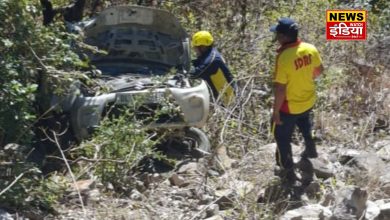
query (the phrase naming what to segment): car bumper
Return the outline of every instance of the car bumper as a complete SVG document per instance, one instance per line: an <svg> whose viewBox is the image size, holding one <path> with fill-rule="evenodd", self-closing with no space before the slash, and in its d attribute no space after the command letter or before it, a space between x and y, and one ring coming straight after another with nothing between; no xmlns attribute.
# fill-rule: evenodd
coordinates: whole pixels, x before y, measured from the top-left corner
<svg viewBox="0 0 390 220"><path fill-rule="evenodd" d="M106 94L94 97L83 97L81 96L76 99L71 115L72 127L76 137L80 140L88 137L92 130L99 126L103 114L107 107L108 106L113 104L116 106L134 106L137 101L135 97L139 97L143 95L148 98L142 101L148 105L148 102L158 104L167 100L173 104L179 107L181 118L181 120L163 121L158 121L153 122L148 125L149 128L176 128L193 126L196 127L202 127L206 122L209 110L209 91L206 83L203 80L199 85L189 88L159 88L151 90L132 91Z"/></svg>

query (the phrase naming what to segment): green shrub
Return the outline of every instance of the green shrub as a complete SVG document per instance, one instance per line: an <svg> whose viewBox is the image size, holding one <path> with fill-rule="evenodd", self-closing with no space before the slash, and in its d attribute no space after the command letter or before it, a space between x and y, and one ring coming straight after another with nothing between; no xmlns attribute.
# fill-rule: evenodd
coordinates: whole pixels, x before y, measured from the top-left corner
<svg viewBox="0 0 390 220"><path fill-rule="evenodd" d="M91 140L82 143L81 151L78 151L77 154L82 155L93 160L97 163L91 168L91 172L96 176L100 178L103 183L112 183L116 189L121 190L129 189L134 183L129 180L129 177L134 168L138 165L138 162L146 156L159 157L160 155L153 149L158 141L154 136L154 134L146 130L144 121L136 119L135 115L132 111L132 109L128 109L121 111L121 114L116 117L106 117L101 123L95 132Z"/></svg>
<svg viewBox="0 0 390 220"><path fill-rule="evenodd" d="M0 1L0 73L0 146L9 142L29 143L33 134L31 126L40 115L35 105L36 104L40 105L47 94L47 90L59 90L65 81L71 81L73 76L59 70L63 69L70 70L74 69L73 67L81 63L77 55L72 50L71 43L76 37L65 32L65 28L61 23L57 23L49 27L43 27L39 21L40 11L40 5L38 0L19 0L17 1L9 0ZM38 90L45 93L41 96L38 96ZM51 87L47 87L48 83Z"/></svg>

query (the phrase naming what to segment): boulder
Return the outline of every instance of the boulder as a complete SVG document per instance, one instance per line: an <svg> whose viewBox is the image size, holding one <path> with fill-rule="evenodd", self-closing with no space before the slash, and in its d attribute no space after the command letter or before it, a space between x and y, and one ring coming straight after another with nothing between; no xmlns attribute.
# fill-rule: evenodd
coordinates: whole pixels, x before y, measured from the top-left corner
<svg viewBox="0 0 390 220"><path fill-rule="evenodd" d="M376 203L371 201L367 201L366 206L365 219L368 220L376 220L380 214L381 211L379 207Z"/></svg>
<svg viewBox="0 0 390 220"><path fill-rule="evenodd" d="M378 202L380 201L375 201L376 204L379 205L380 213L378 219L383 220L390 219L390 203L388 200L385 204L385 202L383 199L382 201Z"/></svg>
<svg viewBox="0 0 390 220"><path fill-rule="evenodd" d="M183 163L179 165L178 166L177 173L180 174L190 174L197 173L198 171L198 163L194 162L186 162L184 163Z"/></svg>
<svg viewBox="0 0 390 220"><path fill-rule="evenodd" d="M376 150L380 150L385 147L390 147L390 138L389 140L385 140L377 141L373 146L374 149ZM388 150L387 152L389 152Z"/></svg>
<svg viewBox="0 0 390 220"><path fill-rule="evenodd" d="M266 151L268 153L274 154L277 146L276 143L270 143L265 145L264 145L259 148L260 151ZM299 153L299 151L304 147L297 145L296 145L293 143L291 143L292 148L293 152L294 155Z"/></svg>
<svg viewBox="0 0 390 220"><path fill-rule="evenodd" d="M206 194L202 194L200 197L200 199L199 204L203 205L211 203L214 199L214 197L210 195Z"/></svg>
<svg viewBox="0 0 390 220"><path fill-rule="evenodd" d="M122 218L124 219L128 219L129 220L136 219L151 220L152 218L150 214L149 214L147 210L133 210L128 213L127 217Z"/></svg>
<svg viewBox="0 0 390 220"><path fill-rule="evenodd" d="M243 198L254 190L254 186L251 182L232 179L226 179L225 183L229 184L227 188L215 191L215 195L218 199L216 203L220 205L221 210L228 209L226 208L231 208L235 199L238 199Z"/></svg>
<svg viewBox="0 0 390 220"><path fill-rule="evenodd" d="M233 159L230 158L227 153L226 147L222 146L216 149L216 154L214 158L214 162L216 166L219 170L227 170L237 166L237 161Z"/></svg>
<svg viewBox="0 0 390 220"><path fill-rule="evenodd" d="M224 220L224 218L219 215L216 215L209 218L203 220Z"/></svg>
<svg viewBox="0 0 390 220"><path fill-rule="evenodd" d="M220 173L217 171L213 169L209 169L208 171L207 169L207 173L209 176L216 177L220 176Z"/></svg>
<svg viewBox="0 0 390 220"><path fill-rule="evenodd" d="M330 206L334 204L336 199L335 195L331 194L332 193L328 193L324 195L323 198L320 203L321 205L326 207Z"/></svg>
<svg viewBox="0 0 390 220"><path fill-rule="evenodd" d="M332 177L336 176L335 175L334 166L333 168L332 163L323 158L319 158L315 159L309 159L313 167L313 170L317 177L320 178L326 179Z"/></svg>
<svg viewBox="0 0 390 220"><path fill-rule="evenodd" d="M377 180L381 176L387 172L386 167L386 163L374 153L363 153L356 155L345 164L344 169L345 173L350 177L355 179L355 181L364 181Z"/></svg>
<svg viewBox="0 0 390 220"><path fill-rule="evenodd" d="M172 185L180 187L184 187L189 185L189 182L186 181L185 178L175 173L169 178L169 180L171 184Z"/></svg>
<svg viewBox="0 0 390 220"><path fill-rule="evenodd" d="M360 218L364 212L366 208L366 206L368 195L367 191L356 186L348 186L339 190L336 194L336 203L333 210L333 217L336 219L344 220L342 219Z"/></svg>
<svg viewBox="0 0 390 220"><path fill-rule="evenodd" d="M206 216L209 217L215 216L219 214L219 205L217 204L211 204L211 205L207 207L206 212Z"/></svg>
<svg viewBox="0 0 390 220"><path fill-rule="evenodd" d="M269 143L271 144L267 144L260 147L259 150L264 152L265 153L272 154L273 156L275 152L277 147L276 143Z"/></svg>
<svg viewBox="0 0 390 220"><path fill-rule="evenodd" d="M368 152L363 152L358 150L352 149L340 149L338 153L339 157L338 159L341 164L345 164L349 162L351 160L360 155L365 154Z"/></svg>
<svg viewBox="0 0 390 220"><path fill-rule="evenodd" d="M379 172L383 172L385 168L386 165L376 154L370 153L366 154L363 154L356 157L351 161L351 165L359 168L363 171L367 171L370 173L374 173L378 174L378 170Z"/></svg>
<svg viewBox="0 0 390 220"><path fill-rule="evenodd" d="M379 185L380 189L383 193L387 195L387 197L390 196L390 173L385 173L385 174L380 176L379 179ZM389 170L390 168L390 166L386 166L388 167L384 170Z"/></svg>
<svg viewBox="0 0 390 220"><path fill-rule="evenodd" d="M144 196L138 191L135 189L134 188L131 192L130 197L131 200L136 201L142 201Z"/></svg>
<svg viewBox="0 0 390 220"><path fill-rule="evenodd" d="M381 147L377 150L376 155L383 159L387 161L390 161L390 141L387 141L387 143L382 143L385 145ZM375 148L375 145L374 146Z"/></svg>
<svg viewBox="0 0 390 220"><path fill-rule="evenodd" d="M281 220L286 220L315 219L330 219L332 215L331 211L329 209L318 204L313 204L315 205L309 205L305 206L295 209L287 211L280 219Z"/></svg>

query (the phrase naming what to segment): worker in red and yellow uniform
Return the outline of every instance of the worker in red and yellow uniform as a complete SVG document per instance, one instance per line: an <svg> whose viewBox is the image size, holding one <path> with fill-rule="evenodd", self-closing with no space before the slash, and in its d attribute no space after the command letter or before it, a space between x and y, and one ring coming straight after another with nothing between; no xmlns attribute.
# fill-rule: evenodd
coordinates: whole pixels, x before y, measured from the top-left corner
<svg viewBox="0 0 390 220"><path fill-rule="evenodd" d="M192 46L196 52L197 58L193 62L194 69L190 73L193 78L201 78L206 81L209 87L212 92L214 100L221 100L225 106L229 105L233 101L235 97L236 87L233 77L228 68L223 58L216 48L213 46L214 40L211 34L207 31L199 31L193 35L192 40Z"/></svg>
<svg viewBox="0 0 390 220"><path fill-rule="evenodd" d="M296 22L289 18L280 18L277 25L271 27L271 31L276 33L276 39L281 46L277 51L276 65L273 79L274 85L274 99L272 121L272 128L277 145L277 149L276 156L277 164L281 169L281 174L285 177L288 182L296 182L296 177L293 168L293 164L291 144L292 134L296 124L304 137L305 145L305 149L301 155L304 158L313 158L317 157L316 147L311 132L311 122L309 116L316 100L315 85L315 78L320 75L323 70L322 62L318 51L315 46L308 43L301 42L298 38L298 26Z"/></svg>

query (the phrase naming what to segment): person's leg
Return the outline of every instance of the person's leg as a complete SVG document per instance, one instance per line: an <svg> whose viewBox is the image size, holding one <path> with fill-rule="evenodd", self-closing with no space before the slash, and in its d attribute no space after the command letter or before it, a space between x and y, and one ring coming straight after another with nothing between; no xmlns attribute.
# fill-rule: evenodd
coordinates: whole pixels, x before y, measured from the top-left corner
<svg viewBox="0 0 390 220"><path fill-rule="evenodd" d="M292 169L293 167L292 153L291 144L291 139L294 128L296 121L296 117L293 115L286 114L282 113L280 113L282 124L278 125L277 125L273 123L273 131L275 139L277 144L276 159L276 163L283 169Z"/></svg>
<svg viewBox="0 0 390 220"><path fill-rule="evenodd" d="M310 114L311 110L308 111L300 115L299 116L296 123L299 129L303 136L305 144L305 149L301 155L302 157L311 158L316 158L318 155L316 149L315 143L311 133L311 125Z"/></svg>

